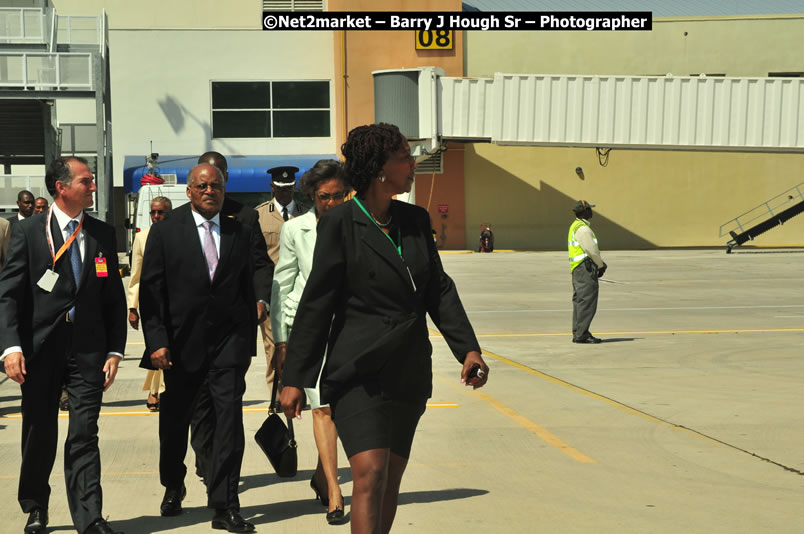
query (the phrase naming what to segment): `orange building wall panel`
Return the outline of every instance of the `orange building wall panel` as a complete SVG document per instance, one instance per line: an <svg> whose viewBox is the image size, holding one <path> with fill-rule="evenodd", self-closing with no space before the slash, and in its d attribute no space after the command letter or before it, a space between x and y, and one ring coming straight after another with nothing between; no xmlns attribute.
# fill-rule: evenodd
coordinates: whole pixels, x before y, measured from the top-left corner
<svg viewBox="0 0 804 534"><path fill-rule="evenodd" d="M352 128L374 122L373 71L380 70L435 66L444 69L447 76L463 76L463 36L461 31L455 31L453 50L415 50L415 32L411 30L396 31L334 31L335 47L335 68L336 102L339 109L336 128L337 147L341 145ZM463 248L466 239L463 154L461 145L457 145L444 155L444 174L436 175L434 185L430 175L416 175L416 203L429 209L440 248ZM462 11L461 0L384 0L381 5L382 11ZM376 1L356 0L328 0L329 11L375 11L379 9ZM449 213L443 218L438 212L438 204L449 206Z"/></svg>

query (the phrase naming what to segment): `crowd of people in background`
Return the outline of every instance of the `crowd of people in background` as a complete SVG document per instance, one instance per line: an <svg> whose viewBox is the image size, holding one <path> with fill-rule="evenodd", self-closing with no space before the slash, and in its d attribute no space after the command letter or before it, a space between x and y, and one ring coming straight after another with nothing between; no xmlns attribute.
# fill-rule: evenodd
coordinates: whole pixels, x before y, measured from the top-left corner
<svg viewBox="0 0 804 534"><path fill-rule="evenodd" d="M151 228L136 235L132 250L131 276L125 289L120 273L114 228L88 215L97 186L84 158L59 158L48 167L45 183L54 203L21 190L12 220L0 219L0 348L8 377L21 385L23 414L19 504L28 517L24 531L31 534L47 532L50 491L48 482L56 455L57 419L60 403L70 414L64 466L69 506L75 528L81 534L113 534L117 532L103 516L97 424L103 393L113 385L125 349L127 328L141 329L146 341L140 364L145 370L146 408L159 412L159 475L165 490L159 509L162 516L180 515L187 492L185 458L189 441L196 454L195 472L205 483L213 529L251 533L256 527L240 515L238 488L245 443L242 415L246 373L257 350L258 324L268 365L266 399L276 387L286 416L300 418L306 402L310 403L318 462L309 486L326 509L326 522L337 525L350 518L352 533L390 532L395 517L400 487L418 423L433 388L427 314L441 331L461 367L461 380L473 389L484 386L490 374L454 284L441 265L427 211L393 199L412 188L416 166L406 139L394 125L377 124L353 129L342 149L346 161L322 160L301 177L302 195L295 196L297 167L270 168L273 199L253 209L226 195L227 158L216 152L203 153L187 177L187 203L174 209L168 198L154 197L150 206ZM347 517L337 473L339 439L350 463L353 481L350 513Z"/></svg>

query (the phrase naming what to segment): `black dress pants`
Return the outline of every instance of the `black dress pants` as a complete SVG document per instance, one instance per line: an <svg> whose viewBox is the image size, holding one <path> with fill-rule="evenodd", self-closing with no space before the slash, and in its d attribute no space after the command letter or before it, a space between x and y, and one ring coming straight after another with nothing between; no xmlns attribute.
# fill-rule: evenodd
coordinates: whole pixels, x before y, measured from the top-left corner
<svg viewBox="0 0 804 534"><path fill-rule="evenodd" d="M245 391L245 373L247 368L204 368L191 374L178 366L164 372L166 389L160 398L160 420L159 425L160 447L160 481L167 488L178 488L183 484L187 469L184 462L187 450L189 428L198 394L205 380L208 382L209 397L215 421L212 437L212 450L205 476L207 482L208 504L210 508L240 510L237 492L245 444L242 416L242 398Z"/></svg>
<svg viewBox="0 0 804 534"><path fill-rule="evenodd" d="M32 362L26 364L27 372L22 386L22 460L18 493L18 499L23 512L28 513L37 508L48 509L51 490L49 480L57 452L59 400L63 384L69 396L70 413L67 437L64 448L64 471L68 502L74 526L81 533L102 516L101 466L98 444L98 419L102 400L104 377L101 364L87 379L78 367L75 356L70 349L72 345L72 325L62 323L48 340L42 353Z"/></svg>
<svg viewBox="0 0 804 534"><path fill-rule="evenodd" d="M197 394L192 416L190 430L190 443L195 455L196 475L200 477L206 481L212 453L215 424L215 414L209 390L208 379L205 378Z"/></svg>

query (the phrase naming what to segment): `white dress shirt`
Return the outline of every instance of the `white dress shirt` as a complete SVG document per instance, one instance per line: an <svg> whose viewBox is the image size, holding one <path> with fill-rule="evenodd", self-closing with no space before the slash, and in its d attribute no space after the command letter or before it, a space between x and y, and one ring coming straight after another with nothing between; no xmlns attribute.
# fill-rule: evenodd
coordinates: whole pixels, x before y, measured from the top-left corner
<svg viewBox="0 0 804 534"><path fill-rule="evenodd" d="M213 236L213 240L215 244L218 257L220 257L220 212L210 219L206 219L202 215L195 211L191 210L197 228L202 250L204 247L204 242L207 230L201 225L208 220L213 223L211 230Z"/></svg>
<svg viewBox="0 0 804 534"><path fill-rule="evenodd" d="M78 224L81 220L83 215L83 211L77 218L73 219L59 208L55 202L52 206L52 216L56 218L57 227L61 230L63 241L66 242L66 241L72 233L68 228L70 221L75 220ZM81 260L83 262L85 255L85 232L83 227L76 237L79 248ZM65 251L64 256L69 261L68 251ZM54 250L53 253L58 252L58 250Z"/></svg>
<svg viewBox="0 0 804 534"><path fill-rule="evenodd" d="M289 218L292 216L295 210L296 206L295 200L291 200L291 202L286 206L281 205L276 199L272 199L276 210L278 210L279 214L282 215L284 209L287 209L287 213Z"/></svg>
<svg viewBox="0 0 804 534"><path fill-rule="evenodd" d="M75 220L61 210L56 203L52 203L52 217L55 217L57 226L61 230L64 243L72 233L68 228L70 222L73 220L80 222L83 216L83 211ZM82 264L84 259L86 246L85 231L82 226L81 230L76 237L76 241L78 244ZM5 349L0 357L0 361L3 361L8 354L15 352L22 352L21 346L13 346ZM62 256L59 261L69 261L69 248ZM118 356L122 358L122 354L115 352L110 352L107 357L114 355ZM54 254L59 250L53 250Z"/></svg>

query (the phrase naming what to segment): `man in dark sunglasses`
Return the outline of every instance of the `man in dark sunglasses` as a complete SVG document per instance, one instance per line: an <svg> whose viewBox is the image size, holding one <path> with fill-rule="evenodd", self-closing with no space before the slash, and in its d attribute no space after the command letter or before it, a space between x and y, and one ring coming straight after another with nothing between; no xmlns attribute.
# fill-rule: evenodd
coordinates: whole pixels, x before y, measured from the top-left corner
<svg viewBox="0 0 804 534"><path fill-rule="evenodd" d="M143 254L147 237L150 227L137 233L132 245L131 266L131 274L127 291L127 298L129 309L129 322L133 329L138 329L140 317L138 312L139 302L139 287L142 264ZM169 198L162 196L157 196L151 201L150 210L151 226L165 219L167 214L172 208L172 203ZM149 404L157 404L158 393L150 395L154 398L153 403L149 400Z"/></svg>

